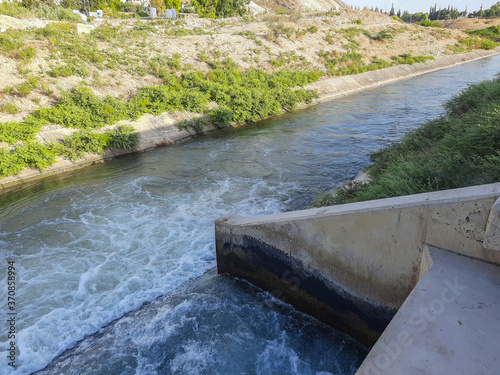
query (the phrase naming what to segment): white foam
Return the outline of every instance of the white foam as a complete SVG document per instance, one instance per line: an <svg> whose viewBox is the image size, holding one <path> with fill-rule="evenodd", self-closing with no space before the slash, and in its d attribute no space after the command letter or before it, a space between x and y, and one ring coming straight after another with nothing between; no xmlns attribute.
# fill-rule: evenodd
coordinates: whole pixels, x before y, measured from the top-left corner
<svg viewBox="0 0 500 375"><path fill-rule="evenodd" d="M258 214L278 211L287 197L287 190L293 188L293 183L280 186L269 186L265 180L237 177L202 182L202 186L184 193L160 194L166 180L158 177L138 177L123 185L106 183L91 190L63 191L27 210L32 214L39 211L38 222L33 216L28 224L13 231L0 233L0 240L14 257L20 270L18 288L19 310L18 343L20 351L17 370L8 373L22 374L42 368L64 350L111 321L149 301L174 289L190 278L197 276L216 264L213 240L213 220L231 210L231 205L241 201L238 211L244 214ZM190 358L187 354L176 362L179 367ZM6 343L3 337L0 346L5 348ZM44 215L51 210L53 215ZM62 217L54 212L63 212ZM0 297L5 299L5 290Z"/></svg>

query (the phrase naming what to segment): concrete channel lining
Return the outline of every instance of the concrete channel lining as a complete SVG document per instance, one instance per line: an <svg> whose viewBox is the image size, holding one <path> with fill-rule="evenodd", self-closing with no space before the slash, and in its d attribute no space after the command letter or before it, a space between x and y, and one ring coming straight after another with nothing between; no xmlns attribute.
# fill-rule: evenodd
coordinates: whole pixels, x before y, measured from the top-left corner
<svg viewBox="0 0 500 375"><path fill-rule="evenodd" d="M215 224L218 271L244 278L292 304L297 308L347 332L369 345L373 344L405 300L428 266L423 266L424 248L427 244L494 264L500 264L500 252L497 248L498 240L498 206L494 204L500 198L500 183L487 185L313 209L247 218L231 214L217 220Z"/></svg>

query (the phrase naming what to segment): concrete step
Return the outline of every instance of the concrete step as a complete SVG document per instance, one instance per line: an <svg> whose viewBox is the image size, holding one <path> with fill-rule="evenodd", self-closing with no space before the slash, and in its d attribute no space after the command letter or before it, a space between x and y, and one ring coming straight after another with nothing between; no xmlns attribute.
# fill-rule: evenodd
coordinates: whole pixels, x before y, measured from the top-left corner
<svg viewBox="0 0 500 375"><path fill-rule="evenodd" d="M428 246L426 250L431 268L424 274L360 367L355 375L421 375L425 374L438 375L475 375L500 374L500 267L460 255Z"/></svg>

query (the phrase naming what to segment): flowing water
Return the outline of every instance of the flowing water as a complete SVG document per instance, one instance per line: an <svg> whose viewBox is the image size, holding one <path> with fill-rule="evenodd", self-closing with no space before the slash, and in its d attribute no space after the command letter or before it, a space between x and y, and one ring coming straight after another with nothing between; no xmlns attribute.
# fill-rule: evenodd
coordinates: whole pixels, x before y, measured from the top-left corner
<svg viewBox="0 0 500 375"><path fill-rule="evenodd" d="M139 155L131 156L13 189L0 197L0 269L7 270L7 260L14 260L17 274L16 293L16 370L7 365L7 324L0 331L0 374L25 374L46 368L43 374L353 374L366 354L366 349L348 337L302 314L243 281L209 272L215 265L213 220L229 212L249 216L303 208L311 203L317 193L353 177L369 164L369 153L400 139L403 134L425 121L442 113L442 103L469 84L492 78L499 69L500 57L493 57L420 77L291 113L242 128L229 130ZM7 275L2 271L0 299L3 319L7 319Z"/></svg>

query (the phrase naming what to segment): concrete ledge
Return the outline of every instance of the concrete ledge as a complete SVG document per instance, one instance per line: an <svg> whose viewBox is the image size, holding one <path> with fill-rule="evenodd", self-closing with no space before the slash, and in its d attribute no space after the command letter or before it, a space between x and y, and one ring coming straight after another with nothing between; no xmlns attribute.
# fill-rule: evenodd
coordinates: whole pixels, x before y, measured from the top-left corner
<svg viewBox="0 0 500 375"><path fill-rule="evenodd" d="M500 367L500 360L498 342L500 335L500 267L430 247L425 251L432 259L432 266L419 282L357 371L356 375L396 375L453 374L457 375L484 374L497 374Z"/></svg>
<svg viewBox="0 0 500 375"><path fill-rule="evenodd" d="M500 196L500 183L423 194L248 218L230 214L217 220L215 226L218 271L244 278L304 311L334 326L340 326L356 338L365 337L362 342L373 343L416 284L420 276L430 267L431 261L424 256L424 248L427 244L500 265L500 252L484 247L487 225L492 206ZM498 239L494 233L492 241Z"/></svg>

